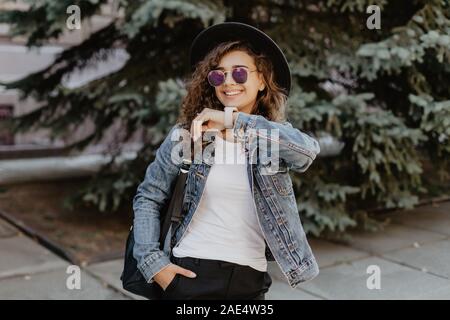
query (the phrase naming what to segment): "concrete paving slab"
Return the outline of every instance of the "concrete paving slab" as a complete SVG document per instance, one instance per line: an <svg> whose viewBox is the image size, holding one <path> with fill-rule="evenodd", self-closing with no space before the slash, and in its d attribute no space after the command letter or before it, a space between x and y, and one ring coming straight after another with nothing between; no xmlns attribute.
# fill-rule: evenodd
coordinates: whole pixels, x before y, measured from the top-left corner
<svg viewBox="0 0 450 320"><path fill-rule="evenodd" d="M19 234L19 231L4 220L0 219L0 239L2 238L6 238L15 236Z"/></svg>
<svg viewBox="0 0 450 320"><path fill-rule="evenodd" d="M268 261L267 270L271 277L274 281L279 281L283 282L287 281L287 279L283 274L277 263L274 261Z"/></svg>
<svg viewBox="0 0 450 320"><path fill-rule="evenodd" d="M66 262L48 250L32 240L24 236L17 236L13 237L0 239L0 278L9 277L17 275L21 275L40 272L57 268L66 265Z"/></svg>
<svg viewBox="0 0 450 320"><path fill-rule="evenodd" d="M385 229L377 232L353 232L350 234L352 238L349 244L351 247L360 249L373 254L379 254L395 250L422 245L426 243L438 241L446 238L447 236L442 234L395 223L385 226Z"/></svg>
<svg viewBox="0 0 450 320"><path fill-rule="evenodd" d="M117 259L119 260L114 260L95 264L87 266L87 270L117 290L128 296L133 299L138 300L145 300L145 298L140 296L135 295L127 291L122 288L122 284L120 278L123 268L123 259Z"/></svg>
<svg viewBox="0 0 450 320"><path fill-rule="evenodd" d="M446 202L437 206L425 206L416 208L411 210L399 211L389 215L385 217L390 217L393 222L440 233L446 235L450 235L450 203Z"/></svg>
<svg viewBox="0 0 450 320"><path fill-rule="evenodd" d="M431 243L415 248L405 249L383 255L385 257L406 265L414 267L450 279L450 240L445 240Z"/></svg>
<svg viewBox="0 0 450 320"><path fill-rule="evenodd" d="M72 275L66 273L66 268L62 268L52 271L36 274L30 276L1 279L0 292L0 299L8 300L13 299L36 300L40 299L47 300L52 300L56 299L61 300L123 300L129 298L112 289L105 286L100 282L85 272L81 271L81 288L72 290L68 289L66 283L68 277Z"/></svg>
<svg viewBox="0 0 450 320"><path fill-rule="evenodd" d="M309 242L314 255L316 258L319 265L319 268L323 268L342 263L358 259L364 258L369 256L369 254L363 251L358 250L347 246L335 243L328 241L316 239L310 239Z"/></svg>
<svg viewBox="0 0 450 320"><path fill-rule="evenodd" d="M310 245L319 265L320 271L321 269L342 263L365 258L369 256L368 253L342 245L333 243L332 242L318 239L308 239ZM279 281L283 283L287 283L287 280L277 263L274 261L268 261L268 272L275 281Z"/></svg>
<svg viewBox="0 0 450 320"><path fill-rule="evenodd" d="M447 201L443 202L435 203L417 207L411 210L415 211L433 213L441 213L446 216L450 218L450 201Z"/></svg>
<svg viewBox="0 0 450 320"><path fill-rule="evenodd" d="M307 282L301 286L301 289L324 298L336 300L341 299L357 300L376 299L380 300L403 299L450 299L450 281L446 279L441 278L419 271L376 257L371 257L350 263L322 269L319 275L314 280ZM381 273L381 289L373 289L371 290L367 288L367 279L374 274L367 274L367 268L372 265L379 266Z"/></svg>
<svg viewBox="0 0 450 320"><path fill-rule="evenodd" d="M297 288L290 287L288 283L280 281L273 279L272 284L266 296L266 300L320 300L320 298L313 295L307 293Z"/></svg>

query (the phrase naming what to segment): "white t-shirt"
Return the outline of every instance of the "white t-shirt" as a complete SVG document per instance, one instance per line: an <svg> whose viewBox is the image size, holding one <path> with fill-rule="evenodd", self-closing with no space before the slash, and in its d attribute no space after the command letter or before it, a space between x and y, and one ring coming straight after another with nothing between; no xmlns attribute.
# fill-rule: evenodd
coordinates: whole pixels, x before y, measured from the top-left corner
<svg viewBox="0 0 450 320"><path fill-rule="evenodd" d="M200 202L183 238L177 247L173 248L174 257L191 257L227 261L242 265L246 265L263 272L267 271L267 261L265 255L265 246L264 237L257 219L246 168L246 161L244 149L240 143L234 143L227 141L216 135L214 156L216 161L211 167Z"/></svg>

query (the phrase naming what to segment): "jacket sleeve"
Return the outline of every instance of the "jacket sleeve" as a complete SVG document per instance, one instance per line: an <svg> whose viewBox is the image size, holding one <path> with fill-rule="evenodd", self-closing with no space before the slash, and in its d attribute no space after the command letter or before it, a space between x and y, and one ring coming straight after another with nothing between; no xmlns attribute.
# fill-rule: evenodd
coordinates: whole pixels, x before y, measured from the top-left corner
<svg viewBox="0 0 450 320"><path fill-rule="evenodd" d="M141 182L133 199L134 221L134 230L135 244L133 250L133 255L137 262L137 266L140 271L148 282L152 282L153 276L171 263L169 258L166 253L159 249L160 223L160 212L164 205L171 195L171 188L179 170L179 165L173 162L171 158L172 147L176 142L171 142L171 136L177 126L174 126L156 152L155 160L147 167L144 180Z"/></svg>
<svg viewBox="0 0 450 320"><path fill-rule="evenodd" d="M300 130L293 127L288 121L281 123L267 120L264 116L254 115L239 112L234 124L233 131L235 137L242 141L248 142L250 149L254 150L261 145L276 144L278 154L272 155L270 160L277 159L282 159L289 169L300 172L305 172L309 167L320 152L320 147L318 141ZM261 144L262 140L266 143Z"/></svg>

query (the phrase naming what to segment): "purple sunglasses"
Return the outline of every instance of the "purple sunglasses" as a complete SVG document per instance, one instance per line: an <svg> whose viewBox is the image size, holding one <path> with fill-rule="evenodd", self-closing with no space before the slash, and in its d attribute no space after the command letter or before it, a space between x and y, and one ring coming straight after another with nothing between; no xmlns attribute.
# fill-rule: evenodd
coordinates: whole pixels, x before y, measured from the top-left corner
<svg viewBox="0 0 450 320"><path fill-rule="evenodd" d="M231 71L223 71L219 69L214 69L216 70L211 70L208 74L207 78L210 85L216 87L221 85L225 82L226 78L226 74L230 72ZM244 67L236 67L232 69L231 74L234 81L239 84L242 84L246 82L248 77L248 73L254 72L258 70L249 71L248 68Z"/></svg>

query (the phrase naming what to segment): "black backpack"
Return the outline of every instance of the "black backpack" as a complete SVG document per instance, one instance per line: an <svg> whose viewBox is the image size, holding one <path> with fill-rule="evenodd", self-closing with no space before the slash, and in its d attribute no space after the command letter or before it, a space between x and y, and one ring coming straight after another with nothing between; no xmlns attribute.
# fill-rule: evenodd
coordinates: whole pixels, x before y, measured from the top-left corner
<svg viewBox="0 0 450 320"><path fill-rule="evenodd" d="M124 268L120 278L124 289L134 294L154 300L160 299L163 291L161 287L156 282L148 283L143 276L137 267L137 262L133 255L133 250L135 242L134 237L133 227L132 225L126 243L124 262ZM184 160L177 177L175 187L171 199L161 212L161 229L159 241L160 243L160 249L163 250L164 243L170 227L172 224L172 231L180 223L183 217L183 207L182 209L186 181L189 169L190 161Z"/></svg>

